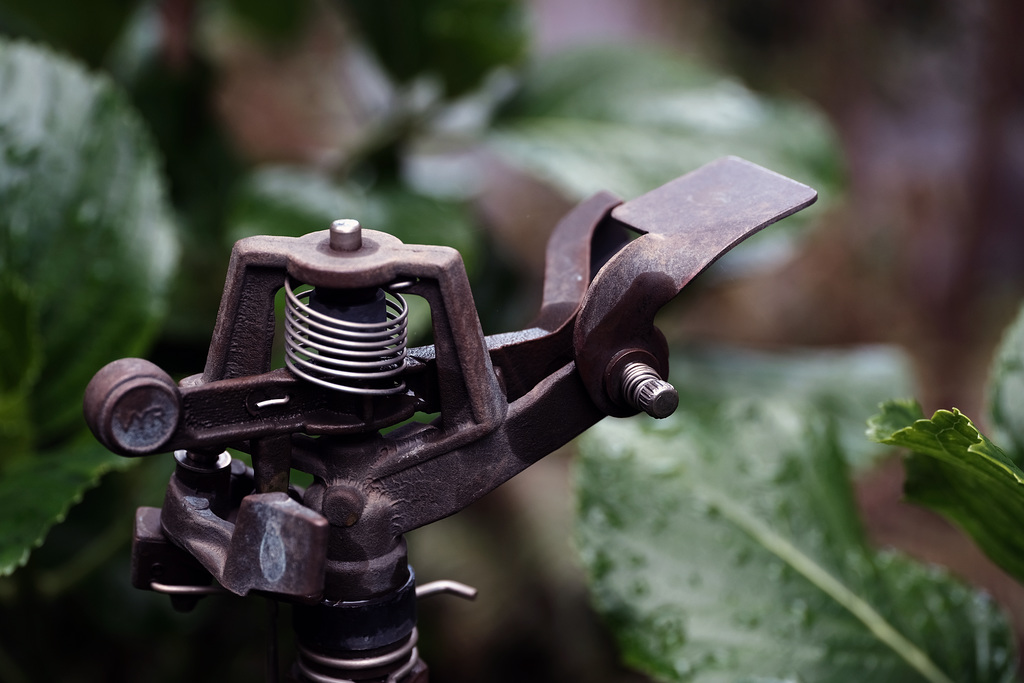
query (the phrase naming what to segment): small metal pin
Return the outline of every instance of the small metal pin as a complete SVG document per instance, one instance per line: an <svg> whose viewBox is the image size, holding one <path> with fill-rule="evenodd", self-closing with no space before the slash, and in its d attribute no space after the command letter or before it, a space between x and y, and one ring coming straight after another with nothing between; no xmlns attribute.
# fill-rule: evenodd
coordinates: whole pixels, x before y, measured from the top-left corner
<svg viewBox="0 0 1024 683"><path fill-rule="evenodd" d="M173 585L156 582L151 582L150 587L153 591L174 596L176 595L191 596L199 596L221 594L227 594L228 590L219 585L198 586L188 585Z"/></svg>
<svg viewBox="0 0 1024 683"><path fill-rule="evenodd" d="M478 592L476 588L467 585L453 580L440 580L424 584L416 587L416 597L419 599L441 594L449 594L469 600L475 600Z"/></svg>
<svg viewBox="0 0 1024 683"><path fill-rule="evenodd" d="M361 229L361 225L358 220L350 219L340 219L334 221L330 227L330 248L335 251L357 251L362 247Z"/></svg>
<svg viewBox="0 0 1024 683"><path fill-rule="evenodd" d="M274 406L286 405L290 400L290 395L286 395L286 396L279 398L266 399L255 404L257 408L261 409Z"/></svg>

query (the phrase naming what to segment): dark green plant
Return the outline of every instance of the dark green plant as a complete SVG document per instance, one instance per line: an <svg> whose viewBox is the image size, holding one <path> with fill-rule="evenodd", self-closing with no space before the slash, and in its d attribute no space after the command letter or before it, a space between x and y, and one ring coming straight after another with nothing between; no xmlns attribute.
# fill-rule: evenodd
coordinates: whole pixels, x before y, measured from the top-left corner
<svg viewBox="0 0 1024 683"><path fill-rule="evenodd" d="M164 310L166 290L177 260L177 240L156 151L143 124L115 85L42 48L0 41L0 207L0 288L5 303L0 338L0 572L4 576L26 561L30 549L40 543L45 533L103 472L129 464L101 449L87 431L81 416L81 396L95 369L120 356L144 353Z"/></svg>
<svg viewBox="0 0 1024 683"><path fill-rule="evenodd" d="M835 356L816 364L806 355L784 361L776 357L693 356L692 350L675 358L683 367L676 381L685 388L678 415L662 423L641 420L602 423L582 439L578 474L579 505L578 540L598 606L613 627L628 662L663 680L727 681L782 680L1001 681L1016 680L1016 644L1005 619L985 595L968 589L941 570L868 547L853 503L849 470L870 461L871 450L855 441L859 428L854 416L867 414L871 400L899 393L898 371L879 357ZM969 533L992 559L1019 581L1024 580L1024 549L1017 526L1024 511L1024 480L1020 400L1024 387L1024 311L1003 340L990 378L990 422L1006 450L1001 449L957 410L941 410L926 420L915 401L888 401L870 422L869 436L877 442L909 450L905 491L909 500L940 512Z"/></svg>
<svg viewBox="0 0 1024 683"><path fill-rule="evenodd" d="M871 402L897 389L900 364L878 351L865 355L832 355L817 362L817 371L802 369L810 359L734 358L721 354L698 366L677 354L685 369L676 382L686 388L677 415L660 423L644 419L604 422L583 438L577 476L579 496L578 541L599 610L606 615L629 663L664 681L862 680L885 681L1011 681L1016 675L1015 641L1007 622L990 600L941 571L893 553L873 550L866 541L852 494L849 463L866 459L845 446L861 429L855 416L865 414Z"/></svg>
<svg viewBox="0 0 1024 683"><path fill-rule="evenodd" d="M1023 310L1004 338L990 376L988 419L1003 449L983 434L970 419L956 409L937 411L927 420L916 401L891 401L883 404L881 412L870 421L868 434L874 441L907 449L905 494L909 500L939 512L966 531L988 556L1017 580L1024 582L1024 542L1018 528L1024 508L1024 423L1024 314Z"/></svg>

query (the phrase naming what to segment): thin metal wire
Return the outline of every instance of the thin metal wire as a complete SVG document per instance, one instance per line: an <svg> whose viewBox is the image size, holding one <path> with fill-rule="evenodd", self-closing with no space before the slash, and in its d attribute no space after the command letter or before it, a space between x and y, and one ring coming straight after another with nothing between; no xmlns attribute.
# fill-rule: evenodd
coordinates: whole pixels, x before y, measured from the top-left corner
<svg viewBox="0 0 1024 683"><path fill-rule="evenodd" d="M421 599L441 594L449 594L469 600L473 600L477 597L478 591L476 588L453 580L439 580L416 586L415 590L417 599Z"/></svg>
<svg viewBox="0 0 1024 683"><path fill-rule="evenodd" d="M286 405L290 400L290 395L286 395L283 397L263 400L256 403L256 407L260 409L273 406Z"/></svg>
<svg viewBox="0 0 1024 683"><path fill-rule="evenodd" d="M169 595L178 595L197 596L221 594L225 594L230 591L218 585L201 586L189 585L177 585L165 584L157 582L150 582L150 589L156 592Z"/></svg>
<svg viewBox="0 0 1024 683"><path fill-rule="evenodd" d="M390 652L375 657L353 658L335 658L313 652L299 645L299 650L304 657L324 666L341 669L360 670L382 667L397 662L414 650L418 640L418 630L414 627L409 639L398 648Z"/></svg>

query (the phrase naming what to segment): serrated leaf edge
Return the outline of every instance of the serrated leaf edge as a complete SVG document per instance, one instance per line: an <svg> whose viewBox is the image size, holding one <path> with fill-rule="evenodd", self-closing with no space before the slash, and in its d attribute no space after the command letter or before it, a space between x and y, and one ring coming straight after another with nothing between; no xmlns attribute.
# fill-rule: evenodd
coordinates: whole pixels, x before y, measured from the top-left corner
<svg viewBox="0 0 1024 683"><path fill-rule="evenodd" d="M922 431L918 428L924 425L937 426L937 419L952 419L958 425L962 425L968 428L967 436L973 442L966 448L968 452L978 457L1004 471L1014 479L1017 484L1024 484L1024 472L1009 460L1004 461L991 455L980 447L987 444L1001 453L999 447L987 440L968 417L956 408L949 410L942 409L935 411L932 417L915 420L912 424L892 432L888 436L878 433L876 419L881 415L877 415L869 421L868 436L881 443L905 448L925 456L937 457L931 454L922 452L901 442L899 437ZM935 446L947 456L944 460L958 466L962 466L961 459L949 450L941 440L937 437L943 433L953 431L949 426L935 432Z"/></svg>
<svg viewBox="0 0 1024 683"><path fill-rule="evenodd" d="M16 571L27 564L33 551L42 546L51 529L65 520L71 508L81 503L86 492L98 486L102 478L111 471L123 469L125 467L112 462L101 465L93 472L93 476L82 484L73 496L69 498L61 509L41 530L38 537L30 544L26 546L17 559L9 563L0 566L0 577L10 576Z"/></svg>

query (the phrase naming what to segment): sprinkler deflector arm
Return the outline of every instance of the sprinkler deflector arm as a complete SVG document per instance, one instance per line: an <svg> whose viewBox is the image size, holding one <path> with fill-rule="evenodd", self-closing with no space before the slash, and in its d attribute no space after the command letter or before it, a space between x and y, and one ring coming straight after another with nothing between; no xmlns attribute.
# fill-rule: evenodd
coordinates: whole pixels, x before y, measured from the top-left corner
<svg viewBox="0 0 1024 683"><path fill-rule="evenodd" d="M172 482L162 514L162 530L177 546L191 549L206 569L236 593L258 590L302 600L365 598L400 580L386 575L404 562L403 533L457 512L608 415L627 416L639 411L622 387L627 365L639 363L661 379L668 379L668 345L653 323L656 312L725 252L756 231L811 204L817 195L811 188L734 157L713 162L628 203L604 192L582 203L561 221L549 240L542 307L532 327L510 334L483 336L461 257L450 248L408 245L384 233L363 229L361 248L347 252L332 250L326 231L295 238L253 237L236 243L205 370L176 386L156 366L136 359L119 360L97 373L86 395L86 419L102 443L122 455L144 455L175 450L209 454L230 446L253 454L255 473L234 472L232 487L248 475L251 488L234 523L215 513L216 494L204 509L197 488ZM287 279L329 290L382 287L424 297L431 307L435 345L409 350L403 373L404 391L388 396L352 396L326 390L269 364L274 335L274 297ZM267 535L271 517L304 537L284 550L286 559L319 552L327 564L308 563L302 580L270 582L258 561L240 562L239 526L256 542ZM290 467L313 474L315 482L299 504L284 493ZM441 414L432 424L409 423L383 435L378 430L400 423L417 412ZM364 581L354 575L357 558L381 579ZM190 529L208 529L192 539Z"/></svg>
<svg viewBox="0 0 1024 683"><path fill-rule="evenodd" d="M505 378L537 368L536 357L547 358L554 343L572 331L575 358L543 378L516 378L532 390L512 401L501 430L450 453L425 452L417 458L414 448L397 458L381 458L373 477L397 500L415 499L421 502L398 520L404 532L454 513L586 430L606 415L632 415L638 410L619 403L614 384L616 358L641 356L650 359L663 378L668 376L668 349L653 320L658 311L720 256L753 233L813 203L817 195L811 188L739 159L727 158L706 166L625 204L604 193L582 204L561 223L550 240L541 320L553 329L549 333L502 346L492 339L494 364ZM619 235L623 225L643 234L624 245L605 262L588 288L580 284L588 282L594 254L578 245L590 246L599 230ZM452 489L447 496L425 501L422 492ZM555 312L561 310L565 318L559 323ZM576 245L574 253L564 245Z"/></svg>

